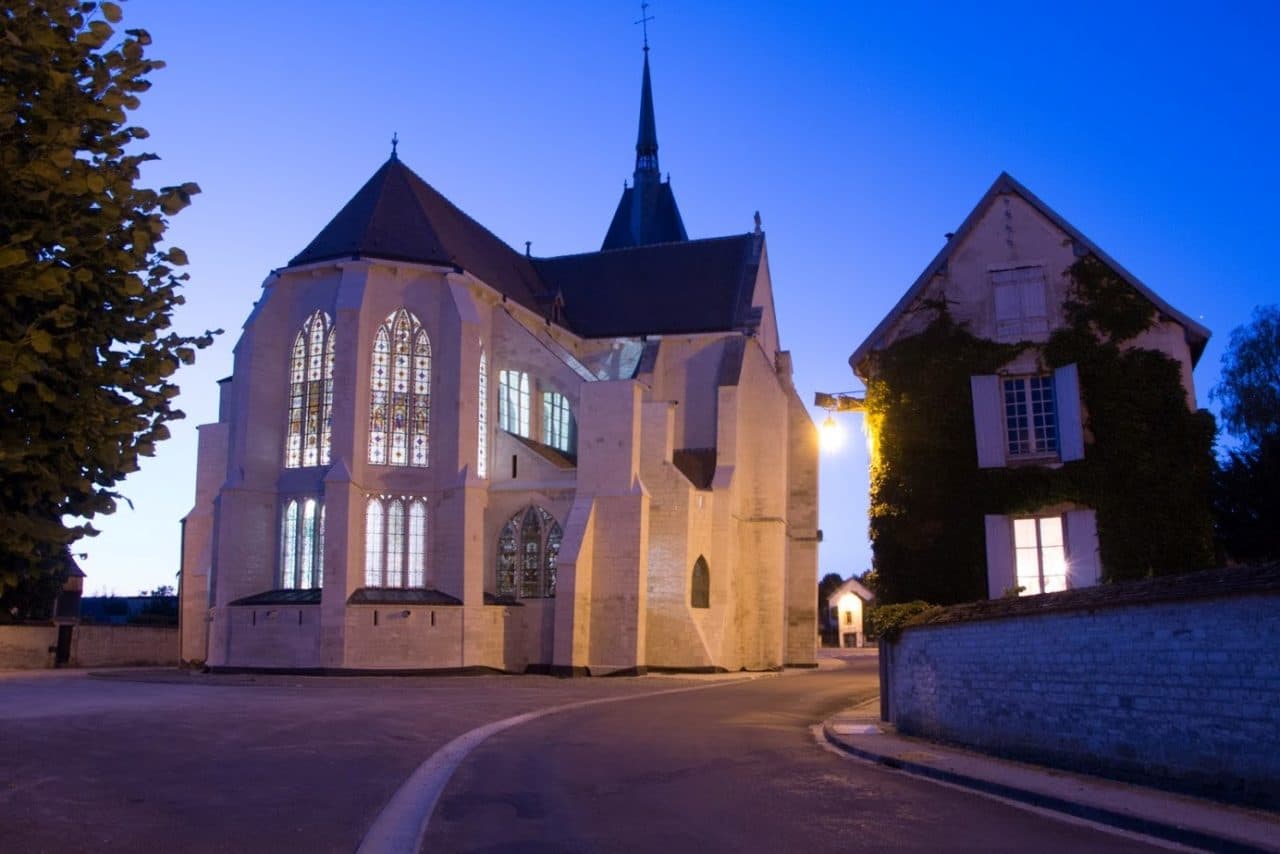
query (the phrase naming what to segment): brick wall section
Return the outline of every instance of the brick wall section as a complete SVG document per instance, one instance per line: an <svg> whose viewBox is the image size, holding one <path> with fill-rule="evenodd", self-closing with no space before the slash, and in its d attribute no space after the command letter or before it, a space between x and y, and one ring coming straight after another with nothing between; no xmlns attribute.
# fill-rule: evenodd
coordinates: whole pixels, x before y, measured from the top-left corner
<svg viewBox="0 0 1280 854"><path fill-rule="evenodd" d="M998 754L1273 808L1280 807L1280 564L1265 567L1215 572L1015 600L1000 600L949 609L930 624L908 628L887 650L889 715L901 732L972 746Z"/></svg>
<svg viewBox="0 0 1280 854"><path fill-rule="evenodd" d="M176 665L179 660L178 628L138 626L99 626L77 625L73 629L70 667L85 667L148 665ZM58 626L0 626L0 669L38 669L54 667L54 654L49 648L57 644Z"/></svg>
<svg viewBox="0 0 1280 854"><path fill-rule="evenodd" d="M50 650L57 642L57 626L40 626L9 625L0 627L0 669L35 669L53 667L55 655Z"/></svg>

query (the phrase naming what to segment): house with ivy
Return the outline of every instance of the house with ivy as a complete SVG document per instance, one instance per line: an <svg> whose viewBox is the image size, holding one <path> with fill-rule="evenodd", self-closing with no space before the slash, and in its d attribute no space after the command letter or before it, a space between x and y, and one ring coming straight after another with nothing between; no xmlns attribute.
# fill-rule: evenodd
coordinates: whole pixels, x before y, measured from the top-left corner
<svg viewBox="0 0 1280 854"><path fill-rule="evenodd" d="M1204 568L1213 561L1208 494L1214 426L1211 415L1198 409L1192 371L1205 348L1210 331L1171 305L1012 177L1002 173L908 290L849 359L854 373L866 383L865 417L872 452L870 529L881 602L921 599L941 605L1007 595L1029 595Z"/></svg>
<svg viewBox="0 0 1280 854"><path fill-rule="evenodd" d="M279 668L314 672L488 669L582 674L671 669L770 669L814 663L817 490L816 431L793 385L790 355L780 346L764 230L690 240L669 182L661 179L649 61L645 48L634 176L609 220L603 207L599 250L548 258L513 249L408 167L396 150L302 250L267 276L235 349L234 372L222 382L218 421L200 427L195 504L184 521L182 563L183 658L219 668Z"/></svg>

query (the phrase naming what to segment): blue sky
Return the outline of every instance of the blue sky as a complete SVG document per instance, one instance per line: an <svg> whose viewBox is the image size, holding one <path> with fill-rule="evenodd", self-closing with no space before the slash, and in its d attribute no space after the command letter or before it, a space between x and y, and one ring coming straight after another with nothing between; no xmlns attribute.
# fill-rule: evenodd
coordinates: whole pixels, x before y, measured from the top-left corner
<svg viewBox="0 0 1280 854"><path fill-rule="evenodd" d="M801 395L854 388L846 358L911 283L1002 170L1009 172L1169 301L1215 332L1195 376L1201 405L1206 405L1228 334L1259 304L1280 301L1275 267L1280 189L1279 4L1001 4L652 2L650 34L661 165L669 173L691 238L746 232L759 209L766 229L783 346L792 351ZM627 2L225 2L217 4L130 0L123 25L152 32L151 55L167 62L133 120L152 131L149 147L163 158L143 174L152 185L195 180L205 191L173 221L168 237L192 258L180 330L223 327L227 333L178 376L187 419L122 489L135 504L96 521L103 535L78 543L91 592L129 593L174 581L179 556L179 520L194 498L195 425L216 419L216 380L231 373L232 347L267 274L301 250L385 159L396 131L403 161L506 242L544 256L597 249L633 164L641 64L639 5ZM871 564L866 537L867 463L856 416L843 416L852 441L822 461L820 572L857 573Z"/></svg>

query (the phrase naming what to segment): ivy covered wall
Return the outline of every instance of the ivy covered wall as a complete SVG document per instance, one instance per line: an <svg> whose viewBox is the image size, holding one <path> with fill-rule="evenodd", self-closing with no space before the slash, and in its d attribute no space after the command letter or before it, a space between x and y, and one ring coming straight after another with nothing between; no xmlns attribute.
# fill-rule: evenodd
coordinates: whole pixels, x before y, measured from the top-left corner
<svg viewBox="0 0 1280 854"><path fill-rule="evenodd" d="M872 447L870 529L880 602L889 603L920 599L939 604L953 604L987 597L984 515L1029 513L1067 503L1095 509L1104 582L1194 571L1212 565L1212 533L1208 502L1214 422L1209 412L1188 410L1178 361L1160 352L1122 345L1156 324L1156 307L1092 255L1070 267L1071 289L1065 308L1066 326L1052 333L1047 343L999 343L977 338L954 321L944 302L925 301L918 310L934 314L926 329L873 354L860 372L867 376L866 421ZM979 469L969 377L995 373L1026 349L1036 350L1045 372L1072 363L1078 366L1086 440L1085 459L1057 465Z"/></svg>

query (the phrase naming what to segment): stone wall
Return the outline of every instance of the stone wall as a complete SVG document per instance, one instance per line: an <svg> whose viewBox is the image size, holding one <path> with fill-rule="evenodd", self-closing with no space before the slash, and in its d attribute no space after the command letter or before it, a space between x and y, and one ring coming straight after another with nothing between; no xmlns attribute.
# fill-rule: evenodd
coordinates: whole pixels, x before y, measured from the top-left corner
<svg viewBox="0 0 1280 854"><path fill-rule="evenodd" d="M1276 808L1280 802L1280 564L1267 567L1219 571L1010 600L996 600L948 609L931 624L910 627L884 651L888 718L904 733L967 745L998 754L1164 787Z"/></svg>
<svg viewBox="0 0 1280 854"><path fill-rule="evenodd" d="M78 625L73 628L69 667L97 667L147 665L176 665L179 660L179 636L177 627L123 626L98 626ZM50 649L57 644L58 626L0 626L0 669L40 669L53 667L55 655Z"/></svg>

